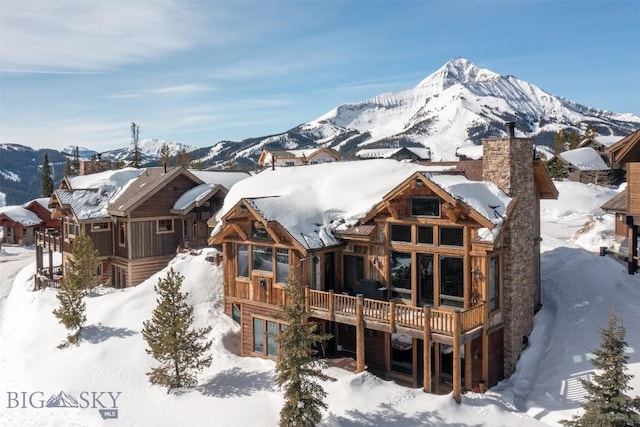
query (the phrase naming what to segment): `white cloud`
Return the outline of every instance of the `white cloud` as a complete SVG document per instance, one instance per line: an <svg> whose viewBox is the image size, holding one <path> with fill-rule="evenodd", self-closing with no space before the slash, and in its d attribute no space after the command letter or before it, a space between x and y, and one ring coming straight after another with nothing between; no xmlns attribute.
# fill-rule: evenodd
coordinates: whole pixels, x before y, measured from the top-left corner
<svg viewBox="0 0 640 427"><path fill-rule="evenodd" d="M115 99L124 98L135 98L153 95L166 96L176 96L180 95L195 94L210 91L214 89L210 86L202 84L182 84L180 85L168 86L149 89L135 93L128 93L109 95L106 97Z"/></svg>
<svg viewBox="0 0 640 427"><path fill-rule="evenodd" d="M192 45L198 38L195 24L199 18L183 3L175 0L125 0L95 1L60 0L52 1L23 0L19 1L3 1L0 17L0 63L2 69L23 72L46 70L52 72L71 70L92 70L108 68L184 49Z"/></svg>

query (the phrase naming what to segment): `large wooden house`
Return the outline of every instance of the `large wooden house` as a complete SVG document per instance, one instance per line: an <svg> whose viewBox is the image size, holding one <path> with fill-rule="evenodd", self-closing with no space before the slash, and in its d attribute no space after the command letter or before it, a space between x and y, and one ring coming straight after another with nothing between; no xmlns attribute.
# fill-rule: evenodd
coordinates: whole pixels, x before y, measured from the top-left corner
<svg viewBox="0 0 640 427"><path fill-rule="evenodd" d="M282 167L307 165L340 161L340 155L333 149L326 147L318 147L314 148L293 150L283 150L263 149L259 157L258 164L263 167Z"/></svg>
<svg viewBox="0 0 640 427"><path fill-rule="evenodd" d="M62 221L62 233L58 236L41 235L38 244L48 250L58 242L62 255L63 275L72 256L73 240L80 234L89 235L99 253L100 259L99 273L104 282L118 288L137 285L165 266L174 257L178 247L196 247L205 245L210 232L207 222L221 206L229 187L234 183L249 176L243 172L205 172L193 171L180 167L169 168L153 167L141 169L128 168L66 178L51 199L51 205L55 210L55 216Z"/></svg>
<svg viewBox="0 0 640 427"><path fill-rule="evenodd" d="M616 215L616 234L626 237L628 243L627 248L627 262L629 274L634 274L638 268L638 233L640 226L640 128L609 147L609 152L613 157L612 161L622 166L626 171L627 188L602 206L603 209Z"/></svg>
<svg viewBox="0 0 640 427"><path fill-rule="evenodd" d="M430 392L451 392L459 401L461 390L493 385L512 373L532 329L534 312L540 307L540 256L539 199L557 197L557 192L542 161L534 159L531 139L509 137L484 141L483 181L472 181L450 166L427 166L390 160L370 160L267 170L238 184L229 192L210 243L223 245L225 312L241 324L241 355L277 358L278 350L275 336L280 329L279 308L285 302L283 286L291 279L305 288L307 306L317 327L333 337L321 348L326 357L354 357L357 369L369 371Z"/></svg>

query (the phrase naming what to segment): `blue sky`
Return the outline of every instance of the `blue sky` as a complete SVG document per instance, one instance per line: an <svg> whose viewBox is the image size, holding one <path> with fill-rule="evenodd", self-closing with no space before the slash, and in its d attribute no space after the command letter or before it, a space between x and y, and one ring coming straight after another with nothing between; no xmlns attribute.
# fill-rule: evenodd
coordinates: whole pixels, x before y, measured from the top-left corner
<svg viewBox="0 0 640 427"><path fill-rule="evenodd" d="M177 141L197 147L210 146L221 140L238 140L278 133L314 119L342 103L360 101L385 92L409 89L454 57L465 57L479 66L501 74L511 74L546 91L595 108L640 115L640 1L487 1L306 1L111 0L107 1L61 0L0 0L0 142L59 149L74 144L102 151L129 145L131 121L140 124L140 139L153 138Z"/></svg>

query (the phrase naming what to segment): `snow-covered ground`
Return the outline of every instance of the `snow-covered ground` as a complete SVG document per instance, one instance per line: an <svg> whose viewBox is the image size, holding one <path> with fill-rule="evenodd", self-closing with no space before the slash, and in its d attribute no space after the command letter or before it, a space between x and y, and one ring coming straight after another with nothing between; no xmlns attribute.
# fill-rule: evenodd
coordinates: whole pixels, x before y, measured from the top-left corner
<svg viewBox="0 0 640 427"><path fill-rule="evenodd" d="M145 374L155 362L146 353L140 330L156 304L153 286L163 271L137 287L124 290L106 289L87 299L88 323L80 346L61 350L56 348L66 334L51 312L58 304L53 290L33 292L31 278L35 269L35 261L24 267L25 258L10 255L19 248L6 248L0 254L0 290L10 290L4 305L0 297L0 425L92 426L99 425L156 426L276 426L283 398L275 383L274 363L268 360L236 357L239 327L222 313L222 270L204 259L215 249L204 250L200 255L179 254L169 265L186 276L183 289L190 292L198 325L212 324L213 364L201 374L197 388L167 395L164 389L149 385ZM624 267L608 257L600 257L594 251L611 243L613 219L598 209L616 190L565 182L559 184L560 200L543 202L543 307L536 317L534 330L514 375L484 394L466 393L460 406L448 395L432 395L384 381L368 373L355 374L333 367L326 371L335 380L324 383L329 407L321 426L367 426L552 426L576 412L583 394L576 379L591 372L590 352L600 344L597 330L606 326L610 310L614 309L627 328L633 394L640 394L640 335L637 328L640 323L640 277L628 275ZM65 407L42 407L51 396L57 396ZM71 397L75 397L79 407L72 407Z"/></svg>

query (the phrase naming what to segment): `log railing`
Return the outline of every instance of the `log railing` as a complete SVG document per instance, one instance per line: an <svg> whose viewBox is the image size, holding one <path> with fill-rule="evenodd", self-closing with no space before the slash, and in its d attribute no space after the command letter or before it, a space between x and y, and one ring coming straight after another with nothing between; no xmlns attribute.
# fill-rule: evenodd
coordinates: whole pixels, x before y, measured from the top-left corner
<svg viewBox="0 0 640 427"><path fill-rule="evenodd" d="M61 251L61 239L60 235L47 233L38 231L36 233L36 245L42 247L47 248L54 251L59 252Z"/></svg>
<svg viewBox="0 0 640 427"><path fill-rule="evenodd" d="M418 330L424 330L425 312L429 319L429 328L434 333L452 336L456 327L455 322L458 314L460 319L460 332L465 333L483 325L485 305L481 304L458 312L450 309L432 309L426 310L422 307L413 307L385 301L364 298L360 297L362 301L362 317L368 321L374 321L389 325L392 331L397 326ZM336 294L332 291L327 292L308 289L306 295L308 307L314 314L333 319L338 315L353 317L356 316L359 297L340 294Z"/></svg>

